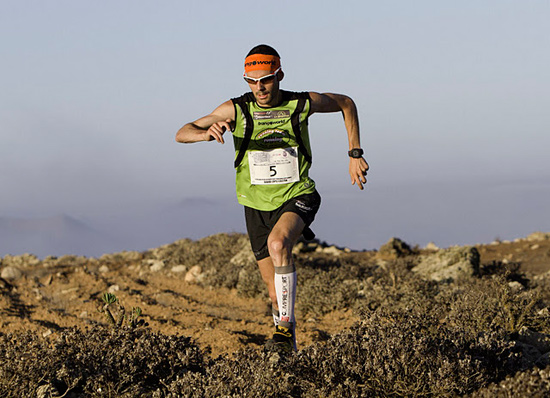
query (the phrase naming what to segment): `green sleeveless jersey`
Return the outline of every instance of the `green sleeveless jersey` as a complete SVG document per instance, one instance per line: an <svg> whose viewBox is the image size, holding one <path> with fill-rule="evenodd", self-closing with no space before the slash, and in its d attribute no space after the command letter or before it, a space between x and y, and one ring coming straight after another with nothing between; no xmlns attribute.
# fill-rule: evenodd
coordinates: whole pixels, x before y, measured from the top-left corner
<svg viewBox="0 0 550 398"><path fill-rule="evenodd" d="M245 206L264 211L275 210L288 200L303 194L314 193L316 183L307 175L311 164L311 154L308 130L308 118L310 107L310 98L307 92L300 93L281 90L282 96L282 103L276 107L264 108L258 106L252 93L247 93L240 97L232 99L235 109L235 127L233 133L235 152L236 188L238 202Z"/></svg>

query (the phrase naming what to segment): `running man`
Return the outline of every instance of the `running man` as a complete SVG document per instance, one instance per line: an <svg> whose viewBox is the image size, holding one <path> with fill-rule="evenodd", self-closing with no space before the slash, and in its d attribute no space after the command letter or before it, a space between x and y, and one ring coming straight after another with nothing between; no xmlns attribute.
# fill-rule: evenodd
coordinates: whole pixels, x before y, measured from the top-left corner
<svg viewBox="0 0 550 398"><path fill-rule="evenodd" d="M211 113L183 126L176 134L176 142L191 143L202 141L215 141L224 145L224 135L228 130L232 133L235 150L236 190L238 202L244 206L246 225L251 244L262 278L266 285L272 304L275 331L267 346L288 353L296 350L294 305L296 293L296 270L292 255L292 248L302 234L309 241L315 236L310 227L319 208L321 200L314 183L308 174L312 161L308 128L308 118L315 113L342 112L349 145L349 172L352 184L356 184L362 191L369 167L362 155L357 109L352 99L342 94L307 92L293 92L280 89L284 74L277 51L268 45L258 45L249 52L244 61L244 78L251 91L241 96L224 102Z"/></svg>

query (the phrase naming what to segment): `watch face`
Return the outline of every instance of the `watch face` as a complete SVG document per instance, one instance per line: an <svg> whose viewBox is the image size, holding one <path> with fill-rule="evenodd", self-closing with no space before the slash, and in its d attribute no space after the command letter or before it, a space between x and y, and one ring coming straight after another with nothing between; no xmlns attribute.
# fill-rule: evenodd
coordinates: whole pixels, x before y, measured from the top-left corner
<svg viewBox="0 0 550 398"><path fill-rule="evenodd" d="M364 150L355 148L350 151L350 156L354 158L360 158L362 155Z"/></svg>

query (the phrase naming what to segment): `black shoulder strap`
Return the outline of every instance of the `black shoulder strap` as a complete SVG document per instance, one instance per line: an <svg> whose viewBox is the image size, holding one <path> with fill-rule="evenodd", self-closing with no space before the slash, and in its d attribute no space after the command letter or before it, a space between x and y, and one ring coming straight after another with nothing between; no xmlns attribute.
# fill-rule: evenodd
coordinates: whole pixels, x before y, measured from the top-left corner
<svg viewBox="0 0 550 398"><path fill-rule="evenodd" d="M245 154L251 139L253 132L254 125L252 116L250 114L247 104L247 100L248 96L246 94L233 100L235 107L239 106L244 116L245 121L245 125L244 134L243 140L239 148L239 152L234 162L234 167L237 168L240 164Z"/></svg>
<svg viewBox="0 0 550 398"><path fill-rule="evenodd" d="M291 116L291 123L294 135L298 144L298 148L306 160L311 164L312 162L312 156L308 153L304 143L303 142L300 126L300 114L303 112L308 96L300 96L298 100L296 108Z"/></svg>

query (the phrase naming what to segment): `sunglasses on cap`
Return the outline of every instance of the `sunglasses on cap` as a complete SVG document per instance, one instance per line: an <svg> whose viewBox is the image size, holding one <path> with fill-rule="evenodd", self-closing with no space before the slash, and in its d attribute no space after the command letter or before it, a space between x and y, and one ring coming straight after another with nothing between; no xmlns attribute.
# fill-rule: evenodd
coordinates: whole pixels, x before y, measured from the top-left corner
<svg viewBox="0 0 550 398"><path fill-rule="evenodd" d="M243 76L244 80L249 84L254 85L258 83L259 82L262 84L268 84L272 83L276 75L281 69L281 67L279 67L274 73L267 75L264 76L260 78L256 78L248 77L245 72Z"/></svg>

